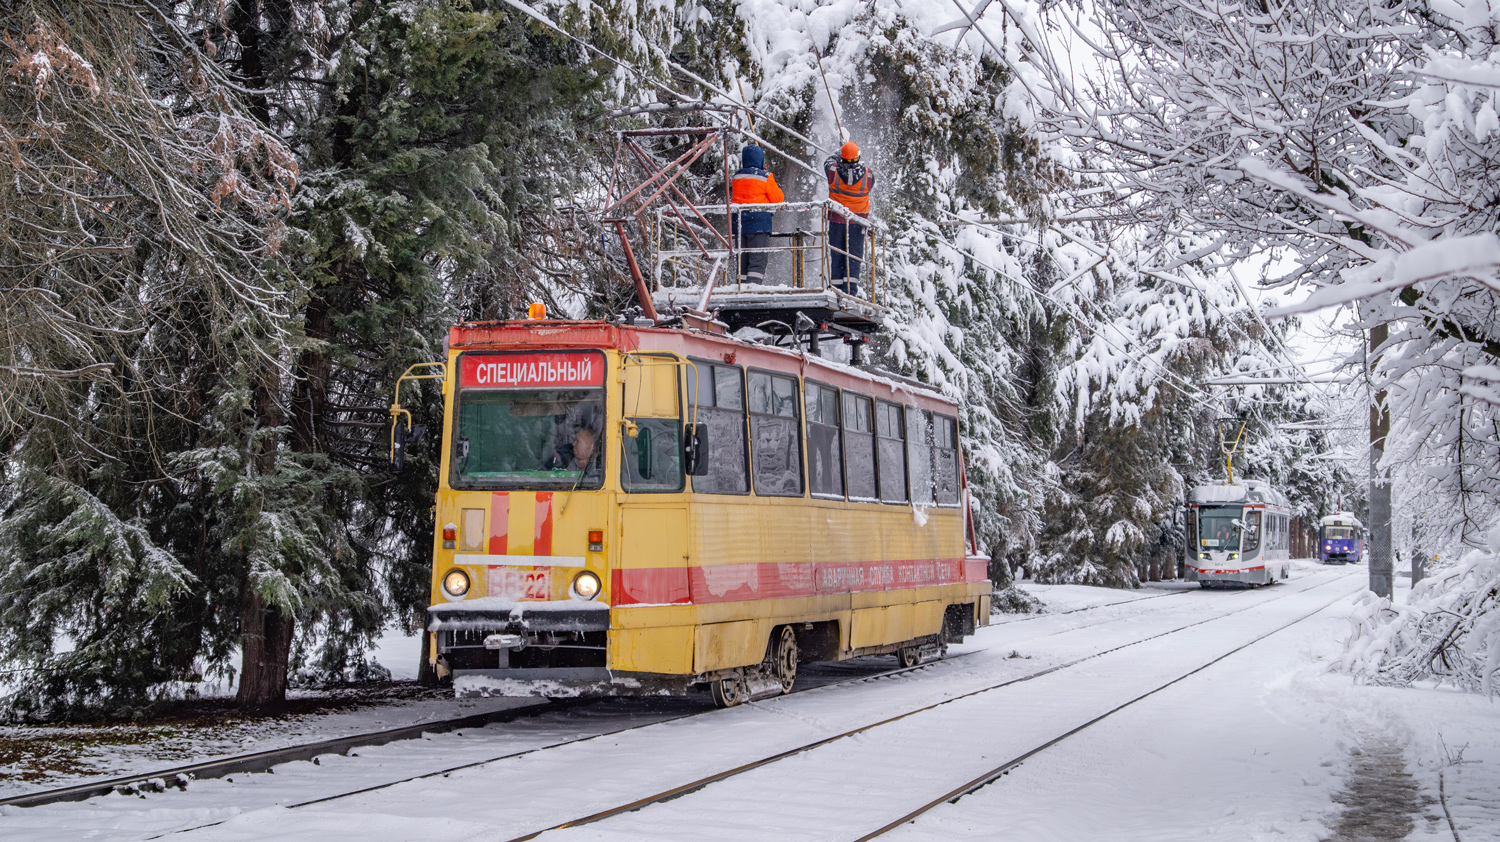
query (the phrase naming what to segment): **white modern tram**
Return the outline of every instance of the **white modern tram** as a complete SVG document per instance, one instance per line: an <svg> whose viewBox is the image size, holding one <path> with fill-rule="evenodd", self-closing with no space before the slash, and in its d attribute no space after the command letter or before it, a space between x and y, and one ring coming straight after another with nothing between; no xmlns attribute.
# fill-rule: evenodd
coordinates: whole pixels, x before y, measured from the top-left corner
<svg viewBox="0 0 1500 842"><path fill-rule="evenodd" d="M1240 482L1198 486L1189 491L1186 506L1185 577L1206 587L1238 585L1251 586L1270 584L1290 576L1290 523L1292 514L1287 496L1262 481L1244 480Z"/></svg>

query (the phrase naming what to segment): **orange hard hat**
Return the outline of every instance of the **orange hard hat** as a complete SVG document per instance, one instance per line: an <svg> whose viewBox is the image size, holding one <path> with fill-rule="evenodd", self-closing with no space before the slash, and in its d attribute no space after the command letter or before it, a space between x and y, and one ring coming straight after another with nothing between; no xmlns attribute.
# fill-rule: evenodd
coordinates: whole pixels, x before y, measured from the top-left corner
<svg viewBox="0 0 1500 842"><path fill-rule="evenodd" d="M845 160L850 161L858 161L860 154L860 149L856 143L850 141L843 144L840 151L840 157Z"/></svg>

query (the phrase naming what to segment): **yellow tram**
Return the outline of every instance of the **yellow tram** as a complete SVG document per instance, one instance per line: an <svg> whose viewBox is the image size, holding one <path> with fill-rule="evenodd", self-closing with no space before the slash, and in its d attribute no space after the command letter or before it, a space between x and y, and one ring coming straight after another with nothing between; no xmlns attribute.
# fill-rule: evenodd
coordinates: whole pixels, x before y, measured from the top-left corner
<svg viewBox="0 0 1500 842"><path fill-rule="evenodd" d="M985 559L973 554L954 402L914 382L709 332L594 322L531 320L455 325L442 378L446 407L426 657L461 695L674 693L705 683L722 706L789 691L799 663L895 652L904 665L930 658L988 621L990 596Z"/></svg>

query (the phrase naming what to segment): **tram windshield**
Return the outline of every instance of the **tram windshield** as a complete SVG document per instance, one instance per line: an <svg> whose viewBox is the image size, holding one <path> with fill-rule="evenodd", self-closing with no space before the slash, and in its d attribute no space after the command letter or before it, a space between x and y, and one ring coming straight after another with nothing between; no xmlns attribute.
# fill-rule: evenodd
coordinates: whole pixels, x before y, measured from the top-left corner
<svg viewBox="0 0 1500 842"><path fill-rule="evenodd" d="M1333 540L1342 539L1349 539L1353 537L1353 528L1346 526L1326 526L1324 529L1324 538Z"/></svg>
<svg viewBox="0 0 1500 842"><path fill-rule="evenodd" d="M1203 508L1199 510L1199 526L1198 531L1200 548L1204 549L1237 551L1240 547L1241 528L1236 523L1242 516L1242 507L1230 508Z"/></svg>
<svg viewBox="0 0 1500 842"><path fill-rule="evenodd" d="M603 389L558 389L552 390L461 390L451 456L453 487L518 489L599 488L602 481L604 412Z"/></svg>

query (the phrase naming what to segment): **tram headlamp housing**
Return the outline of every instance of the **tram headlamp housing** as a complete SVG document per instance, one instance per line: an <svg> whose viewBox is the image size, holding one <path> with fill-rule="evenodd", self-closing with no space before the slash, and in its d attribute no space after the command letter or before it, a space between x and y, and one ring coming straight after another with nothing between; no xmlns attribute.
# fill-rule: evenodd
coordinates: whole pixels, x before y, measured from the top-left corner
<svg viewBox="0 0 1500 842"><path fill-rule="evenodd" d="M465 596L471 588L471 582L467 573L459 569L452 569L444 577L441 584L443 591L450 596L457 598Z"/></svg>
<svg viewBox="0 0 1500 842"><path fill-rule="evenodd" d="M601 579L591 571L583 571L576 575L572 584L572 592L578 597L585 600L593 600L598 596L602 588Z"/></svg>

